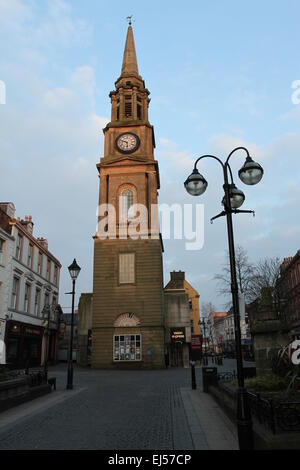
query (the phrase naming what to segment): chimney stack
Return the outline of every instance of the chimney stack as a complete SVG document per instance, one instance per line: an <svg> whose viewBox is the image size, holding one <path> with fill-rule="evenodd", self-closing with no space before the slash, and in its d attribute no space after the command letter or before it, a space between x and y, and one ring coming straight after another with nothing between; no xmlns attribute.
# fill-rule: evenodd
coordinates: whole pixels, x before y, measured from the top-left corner
<svg viewBox="0 0 300 470"><path fill-rule="evenodd" d="M48 250L48 242L45 238L41 237L39 238L37 238L38 243L45 249Z"/></svg>

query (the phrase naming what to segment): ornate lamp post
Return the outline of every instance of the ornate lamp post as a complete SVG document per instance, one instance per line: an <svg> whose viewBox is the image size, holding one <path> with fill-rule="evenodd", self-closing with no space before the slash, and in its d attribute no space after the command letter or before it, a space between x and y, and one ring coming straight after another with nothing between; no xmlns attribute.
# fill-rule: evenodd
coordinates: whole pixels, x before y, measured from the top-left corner
<svg viewBox="0 0 300 470"><path fill-rule="evenodd" d="M71 323L70 340L69 351L68 362L68 366L67 389L73 389L73 338L74 316L75 293L75 286L76 280L79 274L81 269L77 263L75 258L73 262L68 268L72 281L72 286L73 288L71 293L72 295L72 310Z"/></svg>
<svg viewBox="0 0 300 470"><path fill-rule="evenodd" d="M229 161L234 152L242 149L247 155L245 163L238 173L239 177L244 184L251 185L257 184L263 178L263 170L261 166L252 160L248 151L245 147L236 147L228 156L224 164L218 157L211 155L204 155L196 160L192 174L187 179L184 184L188 193L194 196L198 196L204 193L208 185L207 181L199 172L197 168L198 162L204 158L211 158L219 162L223 171L224 183L223 188L225 193L222 202L224 209L221 213L211 219L211 221L219 217L226 216L230 260L231 280L231 286L234 317L237 370L238 381L237 400L237 422L239 445L240 449L253 449L253 437L252 424L247 392L244 386L244 378L241 339L240 318L235 256L232 217L232 213L254 213L253 211L243 210L239 210L245 199L245 194L235 186ZM230 178L231 183L229 183L229 174Z"/></svg>

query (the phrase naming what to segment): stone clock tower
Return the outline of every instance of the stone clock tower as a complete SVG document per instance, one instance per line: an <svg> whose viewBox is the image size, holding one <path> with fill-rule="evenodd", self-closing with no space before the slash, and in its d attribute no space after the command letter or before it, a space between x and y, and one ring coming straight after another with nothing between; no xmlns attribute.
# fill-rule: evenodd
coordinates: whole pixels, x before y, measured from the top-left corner
<svg viewBox="0 0 300 470"><path fill-rule="evenodd" d="M154 157L155 140L153 127L148 120L149 93L142 78L139 74L132 28L129 24L127 35L121 74L115 84L115 90L110 93L111 103L111 121L104 130L105 141L104 156L97 166L100 178L99 217L99 227L104 225L104 230L99 230L94 238L94 271L93 294L92 344L92 367L105 368L164 368L164 329L162 243L159 230L157 203L159 184L159 175L158 164Z"/></svg>

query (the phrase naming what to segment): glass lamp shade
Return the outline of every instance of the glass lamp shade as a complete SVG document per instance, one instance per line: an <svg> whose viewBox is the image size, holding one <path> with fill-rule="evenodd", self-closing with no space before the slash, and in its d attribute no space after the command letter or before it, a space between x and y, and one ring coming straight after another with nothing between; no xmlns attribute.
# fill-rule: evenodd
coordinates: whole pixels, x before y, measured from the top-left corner
<svg viewBox="0 0 300 470"><path fill-rule="evenodd" d="M243 192L237 188L234 184L232 184L230 190L230 200L231 206L233 209L237 209L240 207L241 207L245 200L245 196Z"/></svg>
<svg viewBox="0 0 300 470"><path fill-rule="evenodd" d="M194 196L198 196L204 193L208 185L208 184L204 177L201 175L197 169L194 169L192 173L187 179L184 184L186 190L189 194Z"/></svg>
<svg viewBox="0 0 300 470"><path fill-rule="evenodd" d="M81 269L77 263L75 258L73 261L73 262L68 268L70 275L73 280L76 280L81 270Z"/></svg>
<svg viewBox="0 0 300 470"><path fill-rule="evenodd" d="M250 185L254 185L258 183L262 178L264 172L262 167L257 163L253 161L251 157L247 157L245 162L243 166L239 171L238 173L239 177L244 184Z"/></svg>

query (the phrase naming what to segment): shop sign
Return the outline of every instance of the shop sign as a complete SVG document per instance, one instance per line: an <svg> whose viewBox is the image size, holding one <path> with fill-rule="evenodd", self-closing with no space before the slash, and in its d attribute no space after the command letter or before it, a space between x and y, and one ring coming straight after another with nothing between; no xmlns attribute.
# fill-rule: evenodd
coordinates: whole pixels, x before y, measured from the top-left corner
<svg viewBox="0 0 300 470"><path fill-rule="evenodd" d="M171 336L171 340L175 342L178 341L186 342L185 341L185 328L171 328L170 330Z"/></svg>
<svg viewBox="0 0 300 470"><path fill-rule="evenodd" d="M201 350L202 348L202 339L201 335L192 335L191 338L191 349L194 350Z"/></svg>

